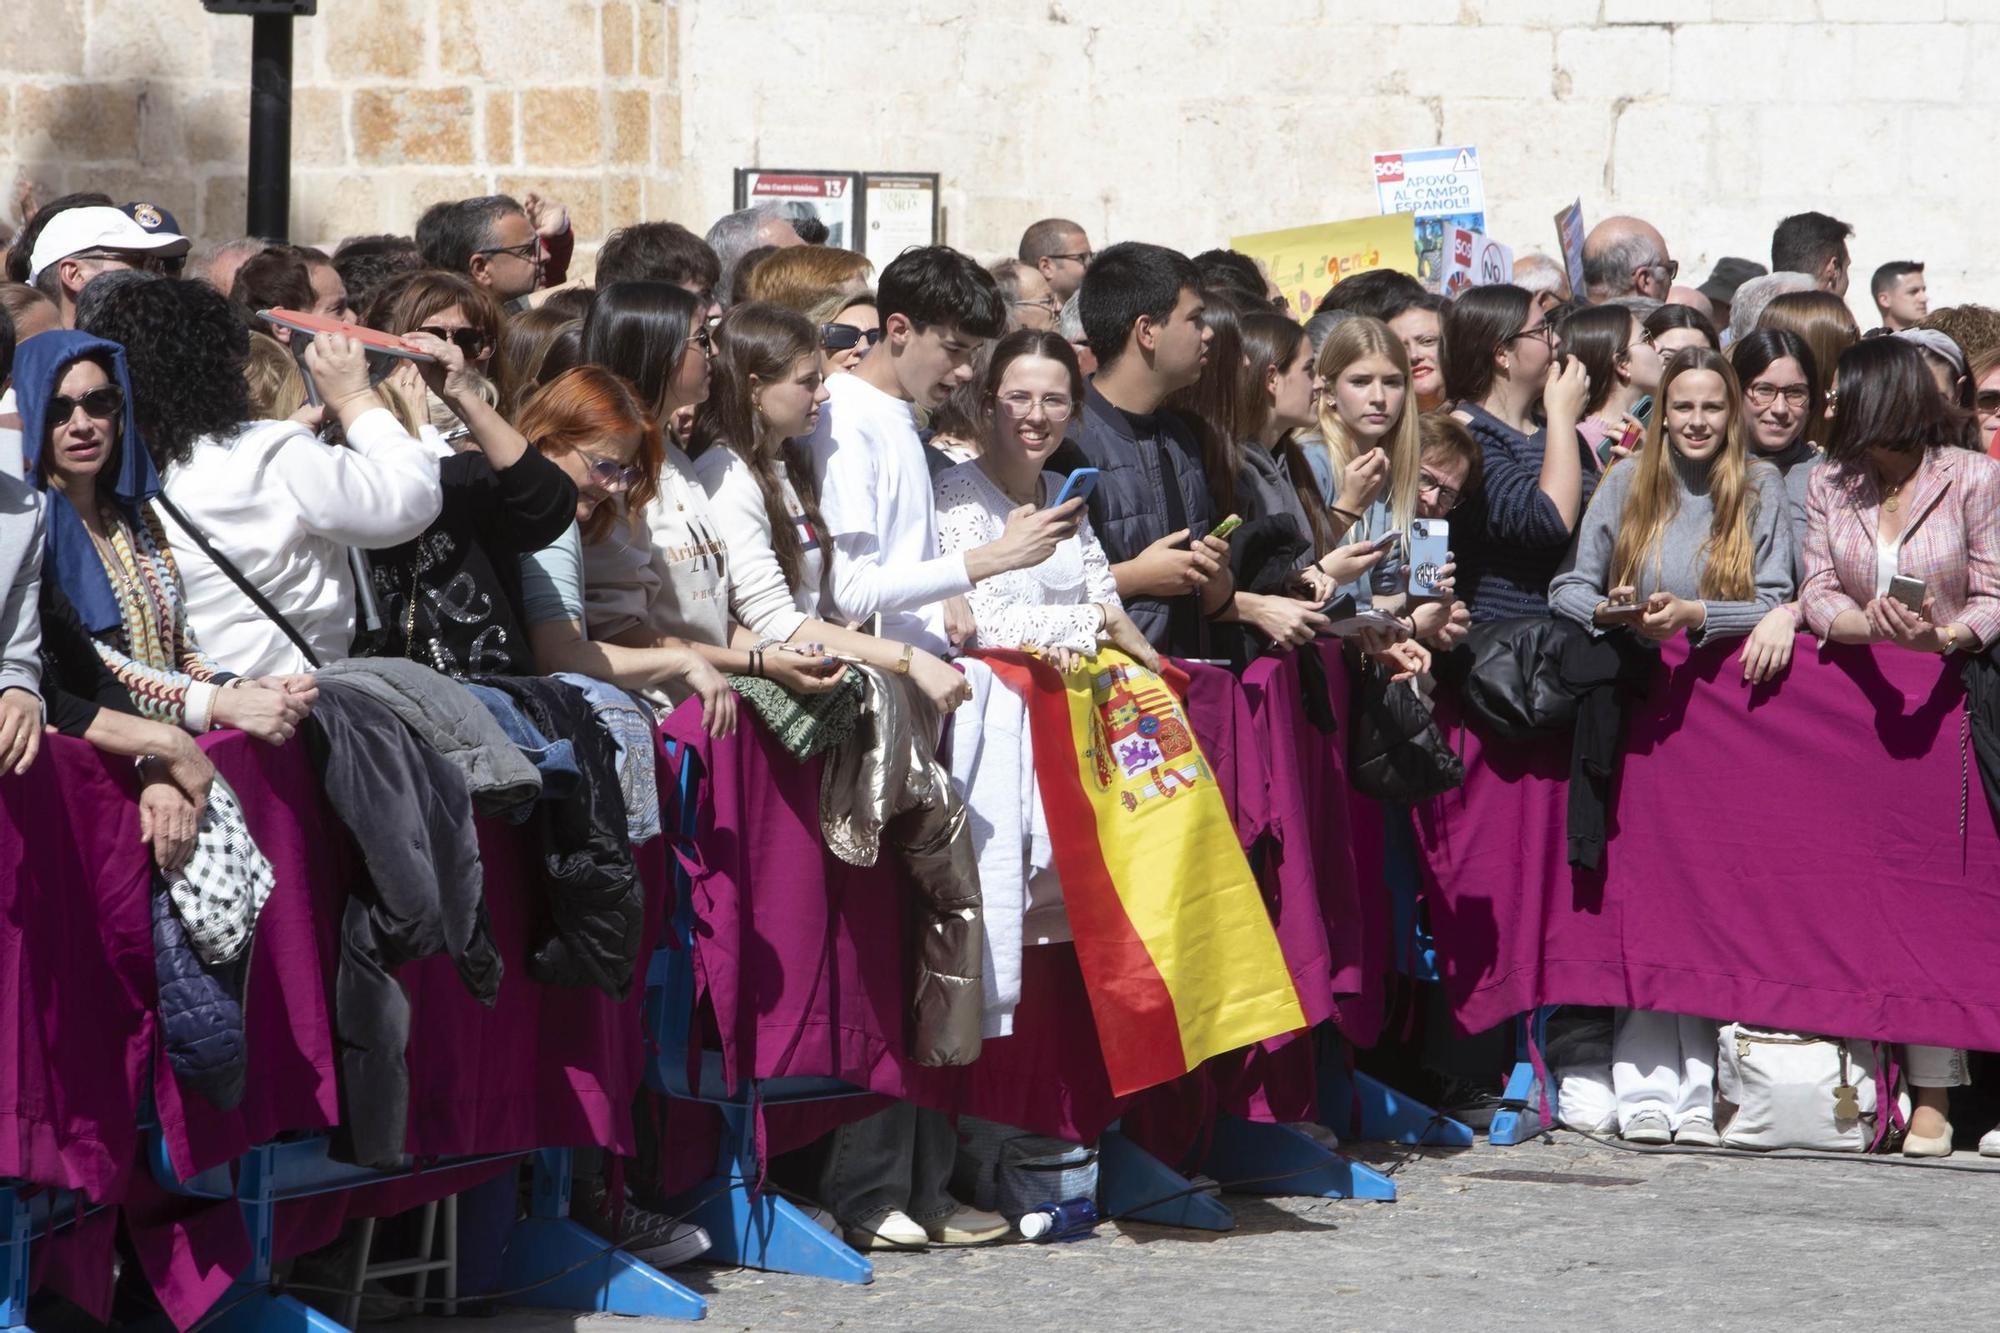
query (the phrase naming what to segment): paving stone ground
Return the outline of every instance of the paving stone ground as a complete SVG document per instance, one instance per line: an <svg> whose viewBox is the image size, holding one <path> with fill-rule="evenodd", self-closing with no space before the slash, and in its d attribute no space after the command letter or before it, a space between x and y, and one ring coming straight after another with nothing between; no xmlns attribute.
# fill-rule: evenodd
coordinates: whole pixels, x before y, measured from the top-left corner
<svg viewBox="0 0 2000 1333"><path fill-rule="evenodd" d="M1395 1172L1402 1197L1393 1204L1228 1195L1238 1227L1222 1235L1123 1223L1080 1243L882 1256L866 1288L728 1268L690 1267L674 1274L709 1298L706 1327L719 1330L1137 1330L1628 1329L1993 1328L2000 1281L2000 1166L1961 1152L1941 1168L1872 1160L1837 1161L1621 1151L1559 1132L1550 1142L1413 1156ZM477 1326L487 1333L666 1329L670 1322L508 1311ZM398 1326L424 1333L467 1333L465 1324L423 1319ZM1395 1163L1400 1153L1358 1152L1379 1167Z"/></svg>

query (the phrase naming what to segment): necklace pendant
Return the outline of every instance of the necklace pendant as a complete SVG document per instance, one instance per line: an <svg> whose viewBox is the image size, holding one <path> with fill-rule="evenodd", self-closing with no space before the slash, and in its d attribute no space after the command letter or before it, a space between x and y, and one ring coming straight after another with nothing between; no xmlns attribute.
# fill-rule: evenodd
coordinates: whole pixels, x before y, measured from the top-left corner
<svg viewBox="0 0 2000 1333"><path fill-rule="evenodd" d="M1897 497L1891 496L1884 501L1883 506L1884 510L1888 512L1897 512L1899 505L1899 501Z"/></svg>

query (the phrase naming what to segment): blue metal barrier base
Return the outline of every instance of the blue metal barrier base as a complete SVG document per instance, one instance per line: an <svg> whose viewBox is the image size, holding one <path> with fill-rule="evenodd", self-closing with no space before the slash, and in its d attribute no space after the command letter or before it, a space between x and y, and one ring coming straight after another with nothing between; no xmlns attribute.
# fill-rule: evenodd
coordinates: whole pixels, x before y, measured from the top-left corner
<svg viewBox="0 0 2000 1333"><path fill-rule="evenodd" d="M872 1283L873 1264L788 1201L770 1193L753 1194L744 1179L714 1177L670 1205L668 1211L677 1214L690 1207L690 1201L713 1195L686 1213L687 1219L706 1229L713 1243L704 1260L761 1270L821 1278L852 1284Z"/></svg>
<svg viewBox="0 0 2000 1333"><path fill-rule="evenodd" d="M1190 1189L1190 1182L1112 1127L1104 1131L1099 1140L1099 1208L1103 1216L1195 1229L1228 1231L1234 1228L1234 1214L1217 1199L1205 1193L1180 1193Z"/></svg>
<svg viewBox="0 0 2000 1333"><path fill-rule="evenodd" d="M1528 1109L1502 1109L1495 1114L1488 1133L1488 1141L1495 1146L1511 1146L1534 1139L1542 1132L1539 1081L1530 1062L1524 1060L1517 1063L1509 1077L1502 1096L1508 1101L1520 1103Z"/></svg>
<svg viewBox="0 0 2000 1333"><path fill-rule="evenodd" d="M539 1283L529 1290L505 1297L509 1304L540 1308L697 1320L704 1317L707 1303L701 1296L568 1219L530 1216L516 1222L506 1247L504 1262L509 1289Z"/></svg>
<svg viewBox="0 0 2000 1333"><path fill-rule="evenodd" d="M205 1317L200 1327L204 1333L350 1333L346 1326L291 1296L277 1293L266 1287L249 1287L239 1284L227 1290L215 1306L218 1313Z"/></svg>
<svg viewBox="0 0 2000 1333"><path fill-rule="evenodd" d="M1340 1060L1321 1061L1318 1097L1322 1121L1347 1141L1392 1143L1409 1146L1468 1148L1475 1142L1476 1131L1359 1070L1349 1071Z"/></svg>
<svg viewBox="0 0 2000 1333"><path fill-rule="evenodd" d="M1394 1182L1388 1177L1329 1148L1310 1135L1289 1125L1255 1122L1222 1113L1217 1117L1204 1171L1221 1182L1244 1182L1226 1187L1245 1193L1393 1201L1398 1196Z"/></svg>

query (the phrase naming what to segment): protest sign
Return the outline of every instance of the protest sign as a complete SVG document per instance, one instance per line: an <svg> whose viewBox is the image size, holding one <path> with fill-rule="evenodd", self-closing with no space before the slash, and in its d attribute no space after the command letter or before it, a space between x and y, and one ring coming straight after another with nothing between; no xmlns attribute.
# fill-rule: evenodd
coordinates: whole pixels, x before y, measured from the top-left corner
<svg viewBox="0 0 2000 1333"><path fill-rule="evenodd" d="M1377 152L1372 160L1380 210L1383 214L1414 213L1414 244L1418 259L1417 277L1436 287L1444 259L1447 231L1455 226L1482 233L1486 227L1483 178L1475 145Z"/></svg>
<svg viewBox="0 0 2000 1333"><path fill-rule="evenodd" d="M1568 275L1573 299L1583 300L1586 296L1583 262L1585 228L1579 199L1555 215L1559 243Z"/></svg>
<svg viewBox="0 0 2000 1333"><path fill-rule="evenodd" d="M1301 318L1310 315L1320 298L1340 279L1362 271L1384 268L1412 274L1416 272L1412 216L1406 213L1364 218L1234 237L1230 247L1259 261L1283 293L1290 308Z"/></svg>
<svg viewBox="0 0 2000 1333"><path fill-rule="evenodd" d="M838 171L776 170L753 168L735 170L735 208L740 209L759 203L773 202L785 205L792 216L816 217L828 228L827 245L838 248L852 248L859 242L857 208L860 185L859 173Z"/></svg>
<svg viewBox="0 0 2000 1333"><path fill-rule="evenodd" d="M1451 227L1446 234L1447 244L1439 273L1439 292L1454 298L1472 287L1508 283L1512 279L1513 253L1510 248L1479 232L1462 227Z"/></svg>

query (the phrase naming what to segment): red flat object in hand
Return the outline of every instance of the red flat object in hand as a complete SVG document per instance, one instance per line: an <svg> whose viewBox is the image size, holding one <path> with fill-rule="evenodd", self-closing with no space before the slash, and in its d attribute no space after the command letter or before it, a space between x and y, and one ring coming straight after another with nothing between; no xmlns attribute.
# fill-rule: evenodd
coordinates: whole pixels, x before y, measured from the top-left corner
<svg viewBox="0 0 2000 1333"><path fill-rule="evenodd" d="M259 311L259 317L271 324L286 327L309 335L338 334L347 336L362 344L368 352L385 354L415 361L430 362L433 357L399 336L382 332L362 325L308 312L282 308Z"/></svg>

